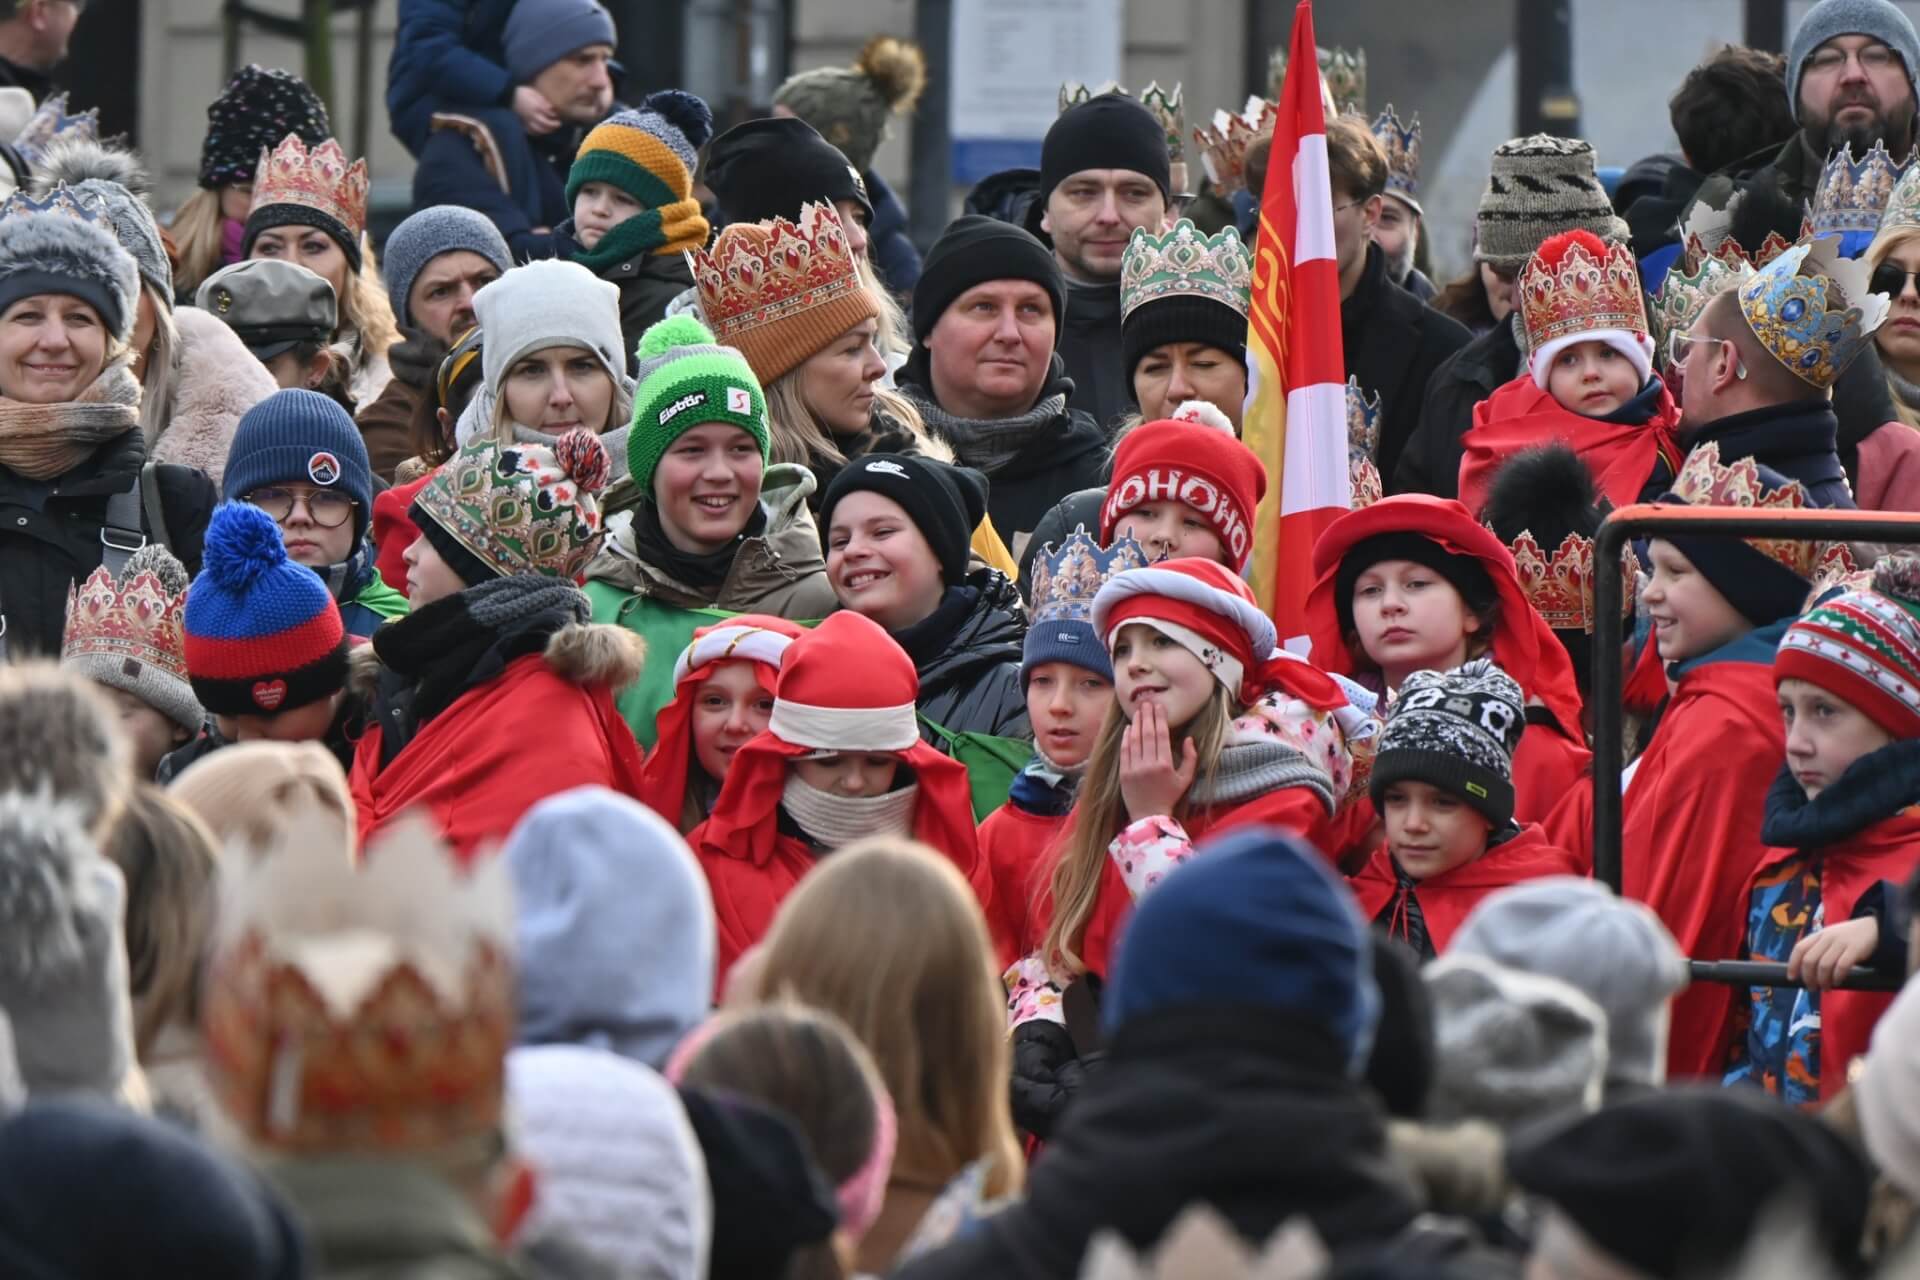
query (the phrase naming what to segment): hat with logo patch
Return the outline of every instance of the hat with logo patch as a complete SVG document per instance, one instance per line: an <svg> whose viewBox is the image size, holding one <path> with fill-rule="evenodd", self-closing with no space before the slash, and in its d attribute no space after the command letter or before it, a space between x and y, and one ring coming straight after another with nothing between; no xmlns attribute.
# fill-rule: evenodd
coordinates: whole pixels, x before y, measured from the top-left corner
<svg viewBox="0 0 1920 1280"><path fill-rule="evenodd" d="M638 345L634 414L627 444L629 472L641 492L651 495L653 474L670 445L682 434L702 424L722 423L739 427L755 439L764 465L770 455L771 442L764 393L745 357L737 349L719 344L710 330L695 317L686 314L666 318L646 330Z"/></svg>
<svg viewBox="0 0 1920 1280"><path fill-rule="evenodd" d="M1254 512L1268 484L1264 467L1255 452L1231 435L1194 421L1164 420L1145 424L1128 433L1117 449L1100 519L1100 540L1110 543L1127 513L1143 505L1174 501L1190 508L1207 521L1218 538L1232 568L1244 571L1251 558Z"/></svg>
<svg viewBox="0 0 1920 1280"><path fill-rule="evenodd" d="M288 483L309 484L318 488L339 490L354 501L353 524L356 547L366 529L372 503L372 480L369 458L360 432L346 410L328 395L302 388L286 388L273 393L242 415L234 432L222 480L222 500L241 501L259 488Z"/></svg>
<svg viewBox="0 0 1920 1280"><path fill-rule="evenodd" d="M971 533L986 516L988 481L979 471L919 456L877 453L850 462L838 472L827 488L818 517L823 545L828 539L835 507L848 495L862 490L874 492L898 504L920 532L939 563L944 584L954 588L966 579Z"/></svg>

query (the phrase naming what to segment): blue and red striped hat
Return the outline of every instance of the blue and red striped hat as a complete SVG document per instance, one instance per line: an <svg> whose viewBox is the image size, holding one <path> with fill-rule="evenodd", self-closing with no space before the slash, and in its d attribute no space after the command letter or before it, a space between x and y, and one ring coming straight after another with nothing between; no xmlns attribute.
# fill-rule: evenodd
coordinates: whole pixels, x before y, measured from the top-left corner
<svg viewBox="0 0 1920 1280"><path fill-rule="evenodd" d="M185 655L190 681L203 707L212 714L272 716L338 693L346 683L348 647L341 615L325 583L311 569L288 559L279 529L263 510L243 502L227 502L216 508L205 534L202 569L189 588L185 611Z"/></svg>

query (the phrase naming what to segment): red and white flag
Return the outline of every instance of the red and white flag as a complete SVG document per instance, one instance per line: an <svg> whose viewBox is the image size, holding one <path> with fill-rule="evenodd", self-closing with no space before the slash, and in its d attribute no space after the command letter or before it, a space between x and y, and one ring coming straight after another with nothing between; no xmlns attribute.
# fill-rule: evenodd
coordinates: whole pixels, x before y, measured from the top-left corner
<svg viewBox="0 0 1920 1280"><path fill-rule="evenodd" d="M1310 0L1298 0L1260 210L1249 321L1250 393L1243 435L1267 468L1269 483L1256 513L1252 584L1259 600L1274 619L1283 646L1305 656L1308 644L1305 611L1312 545L1321 531L1350 506L1341 316L1323 102Z"/></svg>

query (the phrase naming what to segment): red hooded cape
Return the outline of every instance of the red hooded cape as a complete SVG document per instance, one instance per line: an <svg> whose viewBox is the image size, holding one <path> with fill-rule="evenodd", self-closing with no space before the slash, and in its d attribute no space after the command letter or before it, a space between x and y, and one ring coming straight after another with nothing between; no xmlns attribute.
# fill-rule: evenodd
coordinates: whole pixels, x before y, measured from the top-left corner
<svg viewBox="0 0 1920 1280"><path fill-rule="evenodd" d="M1459 499L1470 513L1480 513L1497 470L1507 459L1526 449L1559 441L1572 449L1592 474L1597 492L1614 507L1636 503L1662 456L1676 474L1684 455L1678 444L1679 410L1663 384L1654 416L1643 425L1608 423L1569 411L1535 384L1530 374L1524 373L1475 406L1472 426L1462 438L1464 450L1459 475Z"/></svg>
<svg viewBox="0 0 1920 1280"><path fill-rule="evenodd" d="M1526 880L1554 875L1587 875L1576 856L1552 844L1538 824L1528 824L1517 835L1467 863L1419 883L1414 892L1436 954L1444 952L1457 928L1480 901L1495 891ZM1367 921L1375 921L1395 896L1398 884L1392 857L1383 843L1350 882ZM1388 922L1388 935L1406 942L1403 923L1396 920Z"/></svg>
<svg viewBox="0 0 1920 1280"><path fill-rule="evenodd" d="M370 534L377 549L376 568L388 586L404 594L407 590L407 572L404 556L407 549L420 534L409 515L411 504L435 473L431 471L412 482L390 488L376 495L373 502Z"/></svg>

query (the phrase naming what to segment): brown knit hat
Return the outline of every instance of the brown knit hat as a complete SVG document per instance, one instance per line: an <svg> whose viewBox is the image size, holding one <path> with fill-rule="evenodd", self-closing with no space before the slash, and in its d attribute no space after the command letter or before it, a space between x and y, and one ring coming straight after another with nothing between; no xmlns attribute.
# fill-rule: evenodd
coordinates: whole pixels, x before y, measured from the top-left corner
<svg viewBox="0 0 1920 1280"><path fill-rule="evenodd" d="M743 353L760 385L767 387L859 324L880 314L877 299L862 283L837 213L829 204L804 204L798 226L781 217L761 223L736 223L723 230L710 250L688 252L701 310L718 341Z"/></svg>
<svg viewBox="0 0 1920 1280"><path fill-rule="evenodd" d="M1625 243L1629 235L1624 221L1617 216L1597 176L1595 151L1587 141L1537 134L1504 142L1493 151L1489 181L1478 206L1476 259L1503 270L1518 271L1547 238L1562 232L1583 228L1609 243Z"/></svg>
<svg viewBox="0 0 1920 1280"><path fill-rule="evenodd" d="M167 786L168 793L204 823L222 848L236 841L262 847L271 845L289 812L299 811L311 822L321 812L336 820L324 837L314 829L304 833L315 848L328 839L342 862L352 861L356 811L343 769L329 751L318 742L247 741L228 745L192 764Z"/></svg>

